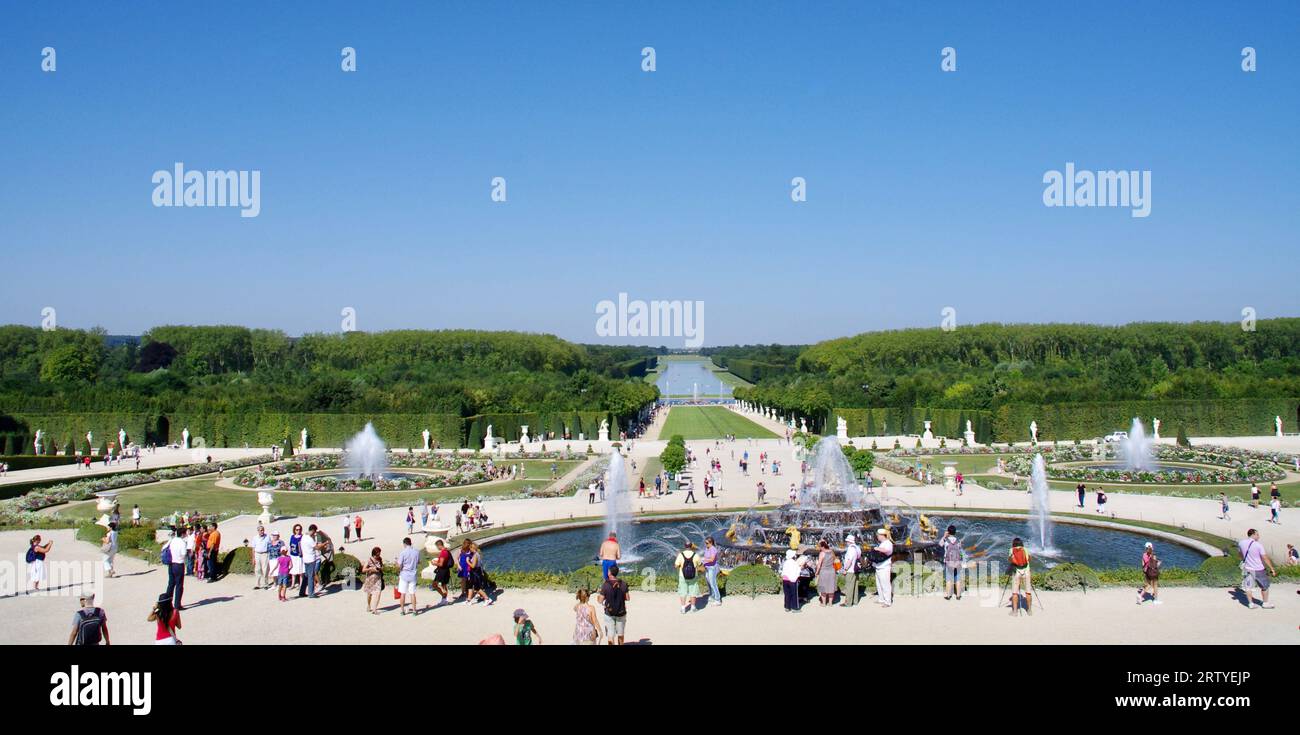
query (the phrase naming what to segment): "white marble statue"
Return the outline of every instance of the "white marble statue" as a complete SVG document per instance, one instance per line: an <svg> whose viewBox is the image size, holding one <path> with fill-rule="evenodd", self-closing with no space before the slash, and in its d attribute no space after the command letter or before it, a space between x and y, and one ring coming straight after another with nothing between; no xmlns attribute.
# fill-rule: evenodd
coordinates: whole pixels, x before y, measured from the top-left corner
<svg viewBox="0 0 1300 735"><path fill-rule="evenodd" d="M184 427L182 434L182 448L186 449L190 448L190 433L188 427Z"/></svg>
<svg viewBox="0 0 1300 735"><path fill-rule="evenodd" d="M44 436L43 430L39 429L36 432L34 439L34 454L41 454L41 447Z"/></svg>
<svg viewBox="0 0 1300 735"><path fill-rule="evenodd" d="M308 445L308 433L307 428L303 427L300 433L300 451L306 450Z"/></svg>
<svg viewBox="0 0 1300 735"><path fill-rule="evenodd" d="M1161 422L1158 418L1152 418L1153 432L1153 440L1160 440L1160 434L1159 434Z"/></svg>
<svg viewBox="0 0 1300 735"><path fill-rule="evenodd" d="M119 427L118 437L119 441L118 446L119 448L124 449L126 445L126 433L124 428Z"/></svg>
<svg viewBox="0 0 1300 735"><path fill-rule="evenodd" d="M934 439L933 434L931 429L932 421L928 420L924 420L924 430L922 438L927 440Z"/></svg>
<svg viewBox="0 0 1300 735"><path fill-rule="evenodd" d="M93 433L89 430L85 435L86 440L91 452L93 452L94 448L93 439Z"/></svg>
<svg viewBox="0 0 1300 735"><path fill-rule="evenodd" d="M1283 427L1281 417L1276 415L1275 420L1275 434L1278 438L1283 436Z"/></svg>
<svg viewBox="0 0 1300 735"><path fill-rule="evenodd" d="M1036 444L1038 441L1038 426L1036 420L1032 420L1030 425L1031 441Z"/></svg>
<svg viewBox="0 0 1300 735"><path fill-rule="evenodd" d="M430 432L427 428L422 431L423 445L423 449L427 451L430 450Z"/></svg>
<svg viewBox="0 0 1300 735"><path fill-rule="evenodd" d="M848 441L849 437L848 438L847 421L841 416L837 416L837 439L843 443Z"/></svg>
<svg viewBox="0 0 1300 735"><path fill-rule="evenodd" d="M800 431L806 434L808 431L806 423L806 418L801 417L800 422Z"/></svg>
<svg viewBox="0 0 1300 735"><path fill-rule="evenodd" d="M967 444L973 446L975 443L975 434L973 430L971 420L966 420L965 438Z"/></svg>
<svg viewBox="0 0 1300 735"><path fill-rule="evenodd" d="M486 430L486 434L484 442L484 449L489 451L495 448L496 444L496 440L492 433L493 427L490 423Z"/></svg>
<svg viewBox="0 0 1300 735"><path fill-rule="evenodd" d="M598 441L604 442L609 440L609 424L607 420L603 419L602 420L599 427L598 436Z"/></svg>

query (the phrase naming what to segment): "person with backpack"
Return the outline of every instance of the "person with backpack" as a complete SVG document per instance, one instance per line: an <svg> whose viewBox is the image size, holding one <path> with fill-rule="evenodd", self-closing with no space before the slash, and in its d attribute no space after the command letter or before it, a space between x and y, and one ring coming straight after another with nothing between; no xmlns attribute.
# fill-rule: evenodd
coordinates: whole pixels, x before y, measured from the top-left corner
<svg viewBox="0 0 1300 735"><path fill-rule="evenodd" d="M52 550L53 540L49 541L42 544L42 538L39 534L29 539L29 547L25 558L28 568L28 577L35 591L39 592L39 584L46 579L45 562L46 555Z"/></svg>
<svg viewBox="0 0 1300 735"><path fill-rule="evenodd" d="M1273 609L1274 605L1269 602L1270 572L1277 577L1277 572L1260 542L1259 530L1252 528L1247 531L1247 537L1238 542L1238 550L1242 560L1240 567L1244 575L1241 589L1246 598L1248 609L1252 609L1255 603L1251 588L1258 588L1261 592L1261 601L1259 605L1260 609Z"/></svg>
<svg viewBox="0 0 1300 735"><path fill-rule="evenodd" d="M695 607L696 600L699 595L699 571L700 559L692 542L687 540L683 548L676 557L674 564L678 572L678 594L682 607L681 612L685 614Z"/></svg>
<svg viewBox="0 0 1300 735"><path fill-rule="evenodd" d="M958 538L955 525L949 525L944 536L940 542L941 554L943 559L945 583L945 600L952 599L955 590L956 599L960 601L963 591L963 572L965 564L965 552Z"/></svg>
<svg viewBox="0 0 1300 735"><path fill-rule="evenodd" d="M857 605L859 598L858 577L861 561L861 549L857 544L855 535L849 534L844 538L846 543L841 572L844 577L844 587L842 601L838 604L842 607L851 607Z"/></svg>
<svg viewBox="0 0 1300 735"><path fill-rule="evenodd" d="M182 602L185 572L185 562L188 547L186 541L187 530L184 525L174 528L172 538L163 545L160 556L160 561L168 568L168 583L165 595L169 600L169 605L177 610L183 609Z"/></svg>
<svg viewBox="0 0 1300 735"><path fill-rule="evenodd" d="M1145 598L1146 590L1150 588L1151 592L1152 605L1158 605L1162 603L1157 597L1159 576L1162 563L1156 554L1152 542L1146 542L1141 560L1141 568L1144 579L1144 586L1138 589L1137 604L1141 605Z"/></svg>
<svg viewBox="0 0 1300 735"><path fill-rule="evenodd" d="M1076 489L1078 501L1078 507L1082 510L1085 506L1086 486L1082 481L1077 485Z"/></svg>
<svg viewBox="0 0 1300 735"><path fill-rule="evenodd" d="M800 612L800 606L799 583L803 568L802 564L798 557L798 552L793 549L788 549L781 567L781 576L785 612Z"/></svg>
<svg viewBox="0 0 1300 735"><path fill-rule="evenodd" d="M67 645L92 646L100 645L101 641L105 645L111 645L106 614L101 608L94 606L94 593L86 593L81 595L80 600L81 608L74 613L72 630Z"/></svg>
<svg viewBox="0 0 1300 735"><path fill-rule="evenodd" d="M624 645L627 612L626 604L630 597L629 587L626 582L619 578L620 568L616 565L610 568L607 578L598 592L598 598L603 605L603 626L608 645Z"/></svg>
<svg viewBox="0 0 1300 735"><path fill-rule="evenodd" d="M1020 593L1023 587L1025 600L1024 607L1027 613L1032 616L1032 582L1030 568L1030 555L1021 538L1017 537L1013 539L1008 559L1011 570L1011 610L1010 615L1016 616L1020 610Z"/></svg>

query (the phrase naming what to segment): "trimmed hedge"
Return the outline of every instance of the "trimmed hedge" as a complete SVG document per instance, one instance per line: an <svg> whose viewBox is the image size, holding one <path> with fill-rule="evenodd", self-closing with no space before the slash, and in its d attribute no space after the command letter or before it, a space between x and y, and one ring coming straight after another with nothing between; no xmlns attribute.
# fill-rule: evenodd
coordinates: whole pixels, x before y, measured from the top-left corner
<svg viewBox="0 0 1300 735"><path fill-rule="evenodd" d="M1273 399L1128 401L1082 404L1056 404L1048 406L1020 404L1004 405L998 408L994 420L993 433L998 442L1029 441L1030 421L1037 421L1039 441L1086 439L1101 436L1129 427L1134 417L1141 417L1148 426L1152 417L1160 418L1167 434L1181 432L1195 436L1271 435L1275 429L1274 416L1280 416L1293 421L1300 403L1300 398L1277 398Z"/></svg>
<svg viewBox="0 0 1300 735"><path fill-rule="evenodd" d="M1097 573L1087 566L1079 563L1063 563L1047 570L1041 577L1039 583L1045 590L1058 591L1077 589L1085 590L1101 587L1101 581Z"/></svg>
<svg viewBox="0 0 1300 735"><path fill-rule="evenodd" d="M751 597L761 594L780 594L782 589L780 578L776 571L765 565L751 565L737 566L728 573L719 576L719 587L728 595L747 595Z"/></svg>
<svg viewBox="0 0 1300 735"><path fill-rule="evenodd" d="M905 408L833 408L825 425L829 427L835 427L837 416L846 419L849 436L875 436L903 434L921 434L924 430L924 421L931 420L931 430L935 437L945 437L955 440L963 439L968 419L979 443L990 443L993 439L993 411L957 409Z"/></svg>
<svg viewBox="0 0 1300 735"><path fill-rule="evenodd" d="M1199 571L1200 580L1205 586L1216 587L1236 587L1242 580L1243 575L1240 569L1240 560L1231 556L1207 558L1202 564Z"/></svg>

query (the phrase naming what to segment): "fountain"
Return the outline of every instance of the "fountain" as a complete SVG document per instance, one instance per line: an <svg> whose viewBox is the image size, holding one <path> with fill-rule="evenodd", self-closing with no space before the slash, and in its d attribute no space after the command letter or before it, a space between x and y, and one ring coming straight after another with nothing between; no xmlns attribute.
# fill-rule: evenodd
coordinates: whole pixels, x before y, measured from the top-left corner
<svg viewBox="0 0 1300 735"><path fill-rule="evenodd" d="M727 524L728 529L718 543L724 568L750 564L778 565L783 559L785 551L790 548L812 554L818 541L824 539L841 554L848 534L855 535L864 548L868 547L882 526L889 529L896 556L901 558L936 553L936 530L918 513L903 504L883 508L875 495L858 484L837 439L832 436L823 438L812 449L811 474L803 483L795 502L771 511L751 509L733 516Z"/></svg>
<svg viewBox="0 0 1300 735"><path fill-rule="evenodd" d="M1152 471L1153 441L1146 436L1144 427L1139 418L1135 417L1133 421L1127 438L1122 441L1121 446L1126 469L1134 471Z"/></svg>
<svg viewBox="0 0 1300 735"><path fill-rule="evenodd" d="M1030 537L1030 549L1037 553L1050 556L1055 555L1057 551L1052 543L1052 522L1050 514L1050 501L1049 488L1046 477L1045 462L1041 454L1035 454L1032 464L1030 483L1031 494ZM1036 540L1038 546L1033 546Z"/></svg>
<svg viewBox="0 0 1300 735"><path fill-rule="evenodd" d="M379 478L387 466L387 448L375 431L372 423L368 422L363 430L350 439L345 445L345 465L354 478Z"/></svg>
<svg viewBox="0 0 1300 735"><path fill-rule="evenodd" d="M605 527L606 537L611 532L616 534L621 547L629 550L632 545L631 533L632 501L627 485L625 462L620 452L616 451L611 454L606 475L605 512Z"/></svg>

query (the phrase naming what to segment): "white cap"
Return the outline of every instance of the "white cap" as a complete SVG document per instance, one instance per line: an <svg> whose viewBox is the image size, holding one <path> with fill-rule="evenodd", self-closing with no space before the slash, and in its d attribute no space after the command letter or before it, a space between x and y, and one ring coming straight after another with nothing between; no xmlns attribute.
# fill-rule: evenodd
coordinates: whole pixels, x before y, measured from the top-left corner
<svg viewBox="0 0 1300 735"><path fill-rule="evenodd" d="M846 536L846 543L853 543L856 541L856 537L852 534L850 534Z"/></svg>

